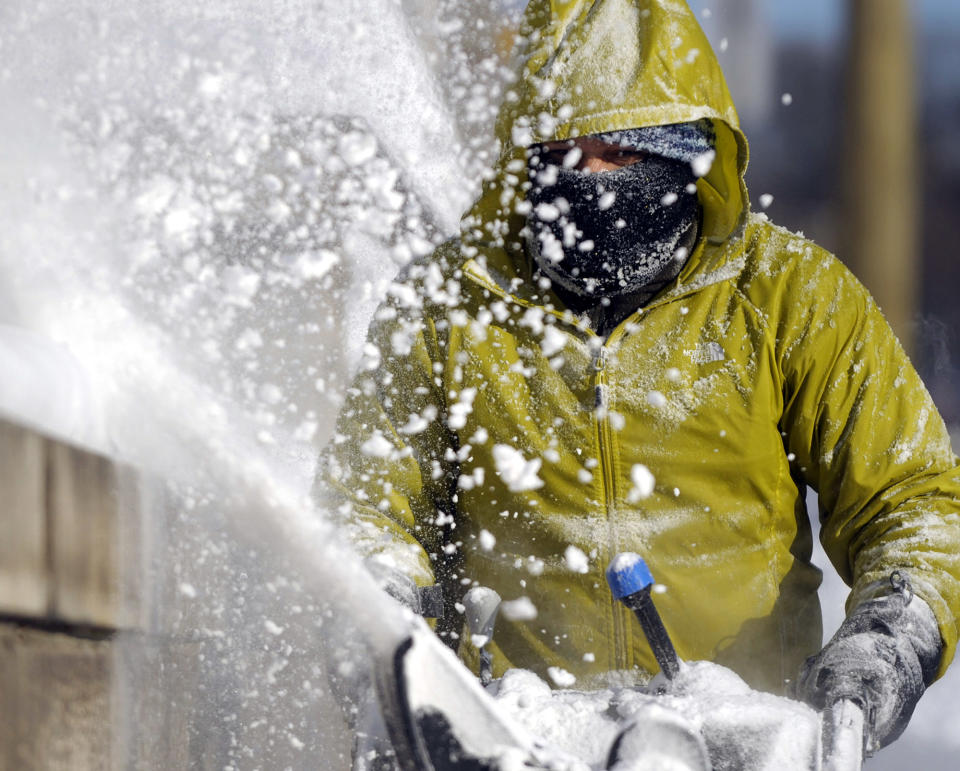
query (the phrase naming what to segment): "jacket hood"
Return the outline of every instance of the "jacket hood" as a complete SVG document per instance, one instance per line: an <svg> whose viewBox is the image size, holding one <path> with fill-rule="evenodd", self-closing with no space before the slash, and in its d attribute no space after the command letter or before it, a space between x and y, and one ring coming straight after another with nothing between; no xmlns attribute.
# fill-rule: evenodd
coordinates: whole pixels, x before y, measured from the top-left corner
<svg viewBox="0 0 960 771"><path fill-rule="evenodd" d="M516 273L527 273L519 232L524 223L526 168L525 149L532 144L618 130L710 119L716 131L716 158L698 182L698 194L703 211L703 234L708 242L721 243L743 228L749 206L744 178L749 148L720 67L708 41L685 0L530 0L520 30L521 68L515 85L509 90L499 112L496 131L501 153L492 176L462 223L462 240L468 245L503 248ZM681 281L695 269L692 258L680 276Z"/></svg>

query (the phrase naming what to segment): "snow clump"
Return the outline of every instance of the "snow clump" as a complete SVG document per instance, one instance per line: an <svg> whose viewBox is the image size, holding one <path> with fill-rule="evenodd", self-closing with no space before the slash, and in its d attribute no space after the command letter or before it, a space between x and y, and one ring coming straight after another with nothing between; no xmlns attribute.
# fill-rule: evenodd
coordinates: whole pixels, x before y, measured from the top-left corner
<svg viewBox="0 0 960 771"><path fill-rule="evenodd" d="M568 545L564 553L564 559L566 566L570 571L581 574L586 574L589 570L589 560L586 554L579 548L571 544L572 545Z"/></svg>
<svg viewBox="0 0 960 771"><path fill-rule="evenodd" d="M465 427L469 415L472 411L472 405L477 393L477 389L471 387L463 389L460 394L458 401L452 404L449 409L448 424L451 429L455 430L459 430ZM531 488L522 488L525 489L533 489Z"/></svg>
<svg viewBox="0 0 960 771"><path fill-rule="evenodd" d="M543 459L537 458L527 461L519 451L509 445L503 444L498 444L493 447L493 458L497 474L512 492L520 492L541 488L544 483L537 475Z"/></svg>
<svg viewBox="0 0 960 771"><path fill-rule="evenodd" d="M361 444L360 448L361 453L369 457L378 458L385 458L389 457L393 449L393 445L383 435L379 430L376 430L371 437Z"/></svg>
<svg viewBox="0 0 960 771"><path fill-rule="evenodd" d="M507 619L513 621L528 621L536 619L538 614L538 610L532 601L525 595L514 600L502 602L500 609L500 614Z"/></svg>
<svg viewBox="0 0 960 771"><path fill-rule="evenodd" d="M480 543L481 548L485 551L491 551L494 547L496 543L496 537L486 529L482 529L479 534L478 538Z"/></svg>
<svg viewBox="0 0 960 771"><path fill-rule="evenodd" d="M628 503L637 503L650 497L654 491L655 483L655 477L645 465L641 464L634 464L631 469L631 475L632 487L628 494Z"/></svg>
<svg viewBox="0 0 960 771"><path fill-rule="evenodd" d="M691 162L692 169L696 177L705 177L711 169L717 153L712 149L694 158Z"/></svg>
<svg viewBox="0 0 960 771"><path fill-rule="evenodd" d="M547 672L553 682L560 688L568 688L573 686L576 681L576 677L572 674L563 668L554 666L555 667L548 667Z"/></svg>
<svg viewBox="0 0 960 771"><path fill-rule="evenodd" d="M547 326L544 331L541 346L542 351L545 356L550 357L560 352L566 346L567 337L564 333L553 326Z"/></svg>

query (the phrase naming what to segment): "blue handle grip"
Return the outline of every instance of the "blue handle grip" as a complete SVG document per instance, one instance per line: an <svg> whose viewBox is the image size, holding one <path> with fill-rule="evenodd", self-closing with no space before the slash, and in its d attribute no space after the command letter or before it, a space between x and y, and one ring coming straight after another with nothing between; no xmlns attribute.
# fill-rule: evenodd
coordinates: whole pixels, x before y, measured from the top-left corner
<svg viewBox="0 0 960 771"><path fill-rule="evenodd" d="M639 622L653 653L665 676L671 681L679 673L679 661L674 647L652 600L651 591L654 581L652 574L644 561L639 555L632 553L620 553L614 557L607 569L606 576L614 598L633 611Z"/></svg>
<svg viewBox="0 0 960 771"><path fill-rule="evenodd" d="M606 577L614 598L619 600L650 587L654 582L653 577L643 558L634 553L625 552L617 554L611 562L606 571Z"/></svg>

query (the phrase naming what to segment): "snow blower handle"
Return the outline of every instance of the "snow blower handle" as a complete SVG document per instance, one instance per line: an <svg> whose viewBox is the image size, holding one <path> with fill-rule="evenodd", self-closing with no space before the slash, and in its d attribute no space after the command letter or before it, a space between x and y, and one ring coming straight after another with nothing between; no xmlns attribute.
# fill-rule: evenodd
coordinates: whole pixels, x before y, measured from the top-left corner
<svg viewBox="0 0 960 771"><path fill-rule="evenodd" d="M863 759L863 737L864 717L861 708L854 702L847 699L840 699L821 713L822 759L821 771L861 771Z"/></svg>
<svg viewBox="0 0 960 771"><path fill-rule="evenodd" d="M480 662L479 677L482 685L486 686L493 680L492 667L492 655L486 646L492 638L497 614L501 603L501 597L497 592L487 587L477 586L470 589L463 598L464 611L473 643L480 651Z"/></svg>
<svg viewBox="0 0 960 771"><path fill-rule="evenodd" d="M655 580L643 559L635 553L624 552L616 555L607 568L606 577L614 597L635 613L638 620L664 676L670 681L679 673L679 661L676 652L650 595Z"/></svg>

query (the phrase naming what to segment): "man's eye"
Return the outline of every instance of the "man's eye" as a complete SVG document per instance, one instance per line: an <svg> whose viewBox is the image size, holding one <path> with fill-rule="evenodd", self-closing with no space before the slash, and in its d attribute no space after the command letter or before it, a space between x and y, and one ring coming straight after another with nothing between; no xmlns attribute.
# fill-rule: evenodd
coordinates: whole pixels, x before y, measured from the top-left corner
<svg viewBox="0 0 960 771"><path fill-rule="evenodd" d="M645 159L647 154L643 152L630 150L621 150L615 152L612 157L611 160L627 165L639 162Z"/></svg>
<svg viewBox="0 0 960 771"><path fill-rule="evenodd" d="M568 151L564 150L557 150L553 151L548 151L542 155L542 162L547 165L554 165L558 166L562 165Z"/></svg>

